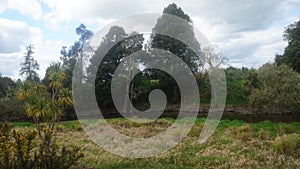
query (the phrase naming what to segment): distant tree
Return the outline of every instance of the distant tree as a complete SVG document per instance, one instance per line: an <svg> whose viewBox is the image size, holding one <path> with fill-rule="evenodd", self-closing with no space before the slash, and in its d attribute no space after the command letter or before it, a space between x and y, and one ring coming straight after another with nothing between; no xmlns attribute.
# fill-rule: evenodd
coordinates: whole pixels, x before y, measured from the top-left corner
<svg viewBox="0 0 300 169"><path fill-rule="evenodd" d="M10 95L10 94L14 88L15 88L16 84L10 77L2 77L0 73L0 99L5 97L9 97Z"/></svg>
<svg viewBox="0 0 300 169"><path fill-rule="evenodd" d="M62 61L64 70L65 72L66 78L63 83L64 87L71 88L72 82L73 72L75 65L77 61L82 62L82 58L83 59L80 54L80 53L83 49L84 45L87 41L87 40L93 36L93 32L90 30L88 30L84 24L80 24L80 26L76 28L76 33L79 37L80 36L78 40L74 42L75 43L68 48L65 46L62 47L61 51L61 55L60 60Z"/></svg>
<svg viewBox="0 0 300 169"><path fill-rule="evenodd" d="M298 111L300 108L300 84L299 86L300 79L300 75L287 66L285 65L276 66L273 64L267 64L258 69L257 74L258 86L252 92L250 96L250 103L254 106L263 110L267 110L272 112L281 111L285 112L288 111Z"/></svg>
<svg viewBox="0 0 300 169"><path fill-rule="evenodd" d="M25 75L26 80L33 82L38 82L39 80L39 79L38 75L36 71L39 70L39 65L32 55L35 53L33 51L34 47L31 43L30 45L26 47L26 52L24 54L25 61L21 63L20 75Z"/></svg>
<svg viewBox="0 0 300 169"><path fill-rule="evenodd" d="M251 69L247 71L247 73L244 78L243 86L245 97L249 97L253 90L259 87L260 84L259 83L257 71L256 69Z"/></svg>
<svg viewBox="0 0 300 169"><path fill-rule="evenodd" d="M287 27L286 28L283 35L284 39L288 42L288 46L285 49L283 55L281 55L277 54L275 60L275 61L277 65L286 64L295 70L295 71L300 72L300 20L296 22L295 22Z"/></svg>
<svg viewBox="0 0 300 169"><path fill-rule="evenodd" d="M213 47L207 47L203 49L202 50L202 57L205 62L206 63L207 63L210 68L220 68L221 65L223 65L227 64L228 60L221 52L217 52L215 48Z"/></svg>
<svg viewBox="0 0 300 169"><path fill-rule="evenodd" d="M245 84L248 69L244 68L241 69L232 67L228 67L225 71L226 79L227 92L227 96L226 103L229 104L245 104L248 102L248 98L244 87L244 82Z"/></svg>

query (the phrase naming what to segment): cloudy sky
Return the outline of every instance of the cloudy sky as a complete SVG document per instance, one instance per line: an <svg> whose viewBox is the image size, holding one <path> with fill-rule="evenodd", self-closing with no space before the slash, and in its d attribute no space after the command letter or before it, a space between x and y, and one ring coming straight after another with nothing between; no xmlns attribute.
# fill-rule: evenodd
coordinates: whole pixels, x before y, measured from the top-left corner
<svg viewBox="0 0 300 169"><path fill-rule="evenodd" d="M190 15L196 28L202 32L212 43L217 45L219 49L229 60L229 64L236 67L240 67L244 66L257 68L267 62L272 62L276 53L281 54L287 44L282 37L284 27L295 21L300 20L300 0L253 0L249 1L241 0L202 0L198 2L193 0L175 0L171 1L167 0L132 0L128 1L120 0L0 0L0 71L3 76L9 76L15 79L19 78L19 65L23 60L24 47L32 42L35 46L35 52L34 56L40 64L41 69L39 73L42 78L46 68L51 61L59 60L60 50L63 45L68 46L78 39L75 33L75 29L80 23L84 23L90 30L96 32L106 25L118 19L135 14L144 13L162 13L163 8L169 4L174 2Z"/></svg>

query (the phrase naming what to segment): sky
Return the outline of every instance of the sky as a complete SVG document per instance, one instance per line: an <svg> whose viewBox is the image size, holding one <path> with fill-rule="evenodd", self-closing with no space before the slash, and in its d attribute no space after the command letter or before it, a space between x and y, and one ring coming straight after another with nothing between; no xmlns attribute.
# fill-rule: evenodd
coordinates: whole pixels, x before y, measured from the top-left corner
<svg viewBox="0 0 300 169"><path fill-rule="evenodd" d="M194 26L205 35L208 39L229 61L229 66L240 67L257 68L268 62L273 62L276 53L282 54L287 43L282 37L285 27L294 22L300 19L300 0L253 0L249 1L241 0L203 0L199 1L191 0L142 0L132 0L128 1L120 0L0 0L0 71L3 76L8 76L16 80L21 77L19 74L20 64L24 59L25 45L34 44L34 56L40 65L39 76L43 77L46 69L52 61L59 60L61 47L73 44L78 38L74 30L82 23L86 25L88 29L97 32L106 25L114 21L127 16L144 13L162 13L164 7L171 3L176 3L186 13L191 17Z"/></svg>

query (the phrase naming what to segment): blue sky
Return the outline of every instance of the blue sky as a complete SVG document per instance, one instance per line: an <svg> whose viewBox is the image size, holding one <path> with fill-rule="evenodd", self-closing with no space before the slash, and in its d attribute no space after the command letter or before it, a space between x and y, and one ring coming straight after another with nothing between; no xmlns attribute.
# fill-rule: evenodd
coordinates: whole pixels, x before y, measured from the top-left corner
<svg viewBox="0 0 300 169"><path fill-rule="evenodd" d="M219 0L202 0L198 2L191 0L180 1L158 0L146 0L142 1L134 0L129 1L117 0L101 0L100 1L92 0L0 0L0 71L3 76L9 76L15 79L19 78L19 65L23 60L24 47L30 43L35 44L35 52L34 56L39 62L41 69L38 74L43 78L45 70L51 61L59 60L61 46L69 46L78 38L75 32L75 28L82 22L91 30L96 32L106 25L117 19L135 14L144 13L162 13L163 8L169 4L174 2L190 15L196 28L202 32L229 60L229 64L236 67L241 67L243 66L256 68L268 62L272 62L276 53L282 53L287 43L283 40L282 35L285 26L299 19L300 13L300 0L255 0L249 1L233 0L229 1Z"/></svg>

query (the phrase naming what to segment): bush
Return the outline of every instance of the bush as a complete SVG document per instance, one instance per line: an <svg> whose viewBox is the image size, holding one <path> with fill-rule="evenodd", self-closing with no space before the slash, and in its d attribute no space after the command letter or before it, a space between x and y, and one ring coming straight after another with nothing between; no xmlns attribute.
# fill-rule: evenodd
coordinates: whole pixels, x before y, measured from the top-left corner
<svg viewBox="0 0 300 169"><path fill-rule="evenodd" d="M20 101L16 99L12 98L4 98L0 99L0 110L1 110L0 114L0 118L5 121L5 120L10 121L14 121L22 119L25 119L25 112L23 110L23 103Z"/></svg>
<svg viewBox="0 0 300 169"><path fill-rule="evenodd" d="M258 69L258 75L259 87L253 90L250 96L249 95L250 100L250 104L263 111L270 112L287 112L291 111L296 112L300 109L300 97L299 95L300 91L300 87L299 83L300 79L300 75L285 65L278 66L278 67L272 64L267 64Z"/></svg>
<svg viewBox="0 0 300 169"><path fill-rule="evenodd" d="M79 151L78 147L65 148L64 146L60 149L58 145L53 138L53 132L45 128L42 137L37 137L37 130L16 130L10 131L11 127L6 123L2 123L0 126L0 150L0 169L33 169L37 168L42 169L64 169L69 168L75 164L83 156Z"/></svg>

